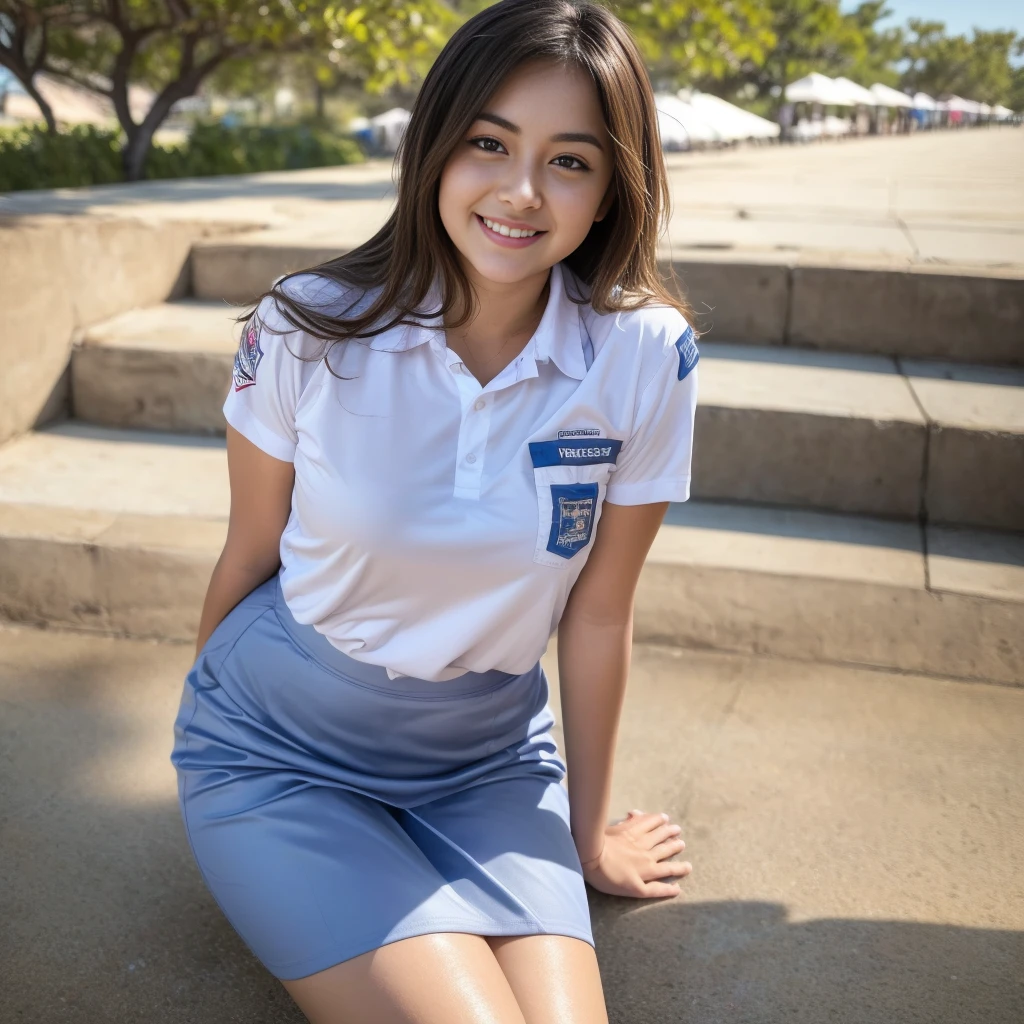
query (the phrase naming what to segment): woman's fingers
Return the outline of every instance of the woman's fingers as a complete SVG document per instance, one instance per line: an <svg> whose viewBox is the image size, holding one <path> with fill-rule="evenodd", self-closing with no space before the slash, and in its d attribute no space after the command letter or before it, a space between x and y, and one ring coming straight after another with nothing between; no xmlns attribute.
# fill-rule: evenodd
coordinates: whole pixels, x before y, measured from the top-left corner
<svg viewBox="0 0 1024 1024"><path fill-rule="evenodd" d="M642 895L649 898L654 897L673 897L679 895L681 891L681 887L676 883L652 882L647 882L644 887Z"/></svg>
<svg viewBox="0 0 1024 1024"><path fill-rule="evenodd" d="M641 840L644 845L649 849L669 839L678 837L681 830L678 825L670 824L662 824L642 834Z"/></svg>
<svg viewBox="0 0 1024 1024"><path fill-rule="evenodd" d="M685 850L686 845L683 840L676 838L670 838L651 847L649 852L654 859L660 861L677 854Z"/></svg>
<svg viewBox="0 0 1024 1024"><path fill-rule="evenodd" d="M656 880L682 878L688 876L692 871L692 864L687 862L663 861L658 863L651 864L647 870L643 872L641 876L644 883L650 884Z"/></svg>
<svg viewBox="0 0 1024 1024"><path fill-rule="evenodd" d="M630 811L630 816L627 820L631 828L641 831L655 828L664 824L668 821L667 816L660 813L647 813Z"/></svg>

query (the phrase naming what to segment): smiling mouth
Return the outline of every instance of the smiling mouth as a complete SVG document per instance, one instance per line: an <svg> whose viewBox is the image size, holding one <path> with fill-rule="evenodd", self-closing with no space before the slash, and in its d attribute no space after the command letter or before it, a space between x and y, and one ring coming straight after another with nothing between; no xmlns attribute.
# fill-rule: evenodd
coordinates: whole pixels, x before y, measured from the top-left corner
<svg viewBox="0 0 1024 1024"><path fill-rule="evenodd" d="M487 228L493 232L507 238L517 239L522 238L531 238L546 233L545 231L535 230L511 229L496 222L476 213L476 215Z"/></svg>

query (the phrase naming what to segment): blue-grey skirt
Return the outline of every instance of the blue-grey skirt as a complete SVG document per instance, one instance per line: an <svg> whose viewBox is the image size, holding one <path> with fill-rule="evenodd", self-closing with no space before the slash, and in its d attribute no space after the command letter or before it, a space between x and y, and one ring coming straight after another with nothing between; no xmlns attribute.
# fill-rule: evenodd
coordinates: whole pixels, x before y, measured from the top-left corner
<svg viewBox="0 0 1024 1024"><path fill-rule="evenodd" d="M520 676L499 672L471 673L443 683L405 677L390 681L384 668L360 663L336 649L311 626L298 624L289 613L276 576L244 598L215 630L185 680L170 759L178 772L179 798L188 838L203 879L230 923L268 970L280 979L297 979L399 939L430 932L462 932L498 936L552 933L594 942L581 866L570 830L564 763L549 729L554 724L547 679L540 664Z"/></svg>

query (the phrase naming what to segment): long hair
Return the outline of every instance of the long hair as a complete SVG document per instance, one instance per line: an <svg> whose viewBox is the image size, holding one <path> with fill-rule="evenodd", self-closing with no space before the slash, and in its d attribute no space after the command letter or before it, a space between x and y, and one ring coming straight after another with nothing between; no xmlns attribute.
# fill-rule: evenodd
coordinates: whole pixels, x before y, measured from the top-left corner
<svg viewBox="0 0 1024 1024"><path fill-rule="evenodd" d="M588 294L580 299L601 314L658 304L674 307L690 319L688 304L665 289L658 271L657 242L670 216L670 197L652 88L638 45L625 25L605 7L591 0L502 0L466 21L449 39L423 81L395 157L397 201L387 222L372 238L342 256L281 279L268 291L286 322L325 343L325 351L338 339L375 336L401 324L417 324L420 316L448 318L454 310L462 314L446 326L461 327L474 315L476 299L438 212L439 186L443 168L492 94L520 63L540 59L587 71L595 83L613 150L616 193L606 217L594 223L585 239L563 262L585 284ZM281 287L298 274L311 273L357 289L350 311L369 290L379 291L374 300L352 316L302 300ZM441 282L442 307L437 311L418 311L437 275Z"/></svg>

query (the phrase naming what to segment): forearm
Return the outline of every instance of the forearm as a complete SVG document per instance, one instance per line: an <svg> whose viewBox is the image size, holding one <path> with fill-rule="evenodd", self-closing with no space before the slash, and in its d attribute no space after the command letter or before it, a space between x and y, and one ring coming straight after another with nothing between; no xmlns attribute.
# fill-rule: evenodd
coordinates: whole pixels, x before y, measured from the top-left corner
<svg viewBox="0 0 1024 1024"><path fill-rule="evenodd" d="M562 720L571 813L571 829L581 861L585 863L600 854L608 821L614 753L630 658L632 631L632 621L608 623L591 622L570 616L563 619L558 635L558 655Z"/></svg>
<svg viewBox="0 0 1024 1024"><path fill-rule="evenodd" d="M200 652L217 626L238 603L255 588L268 579L277 571L279 563L269 561L252 563L243 561L234 556L230 548L226 547L218 560L211 577L202 610L196 645L196 655Z"/></svg>

